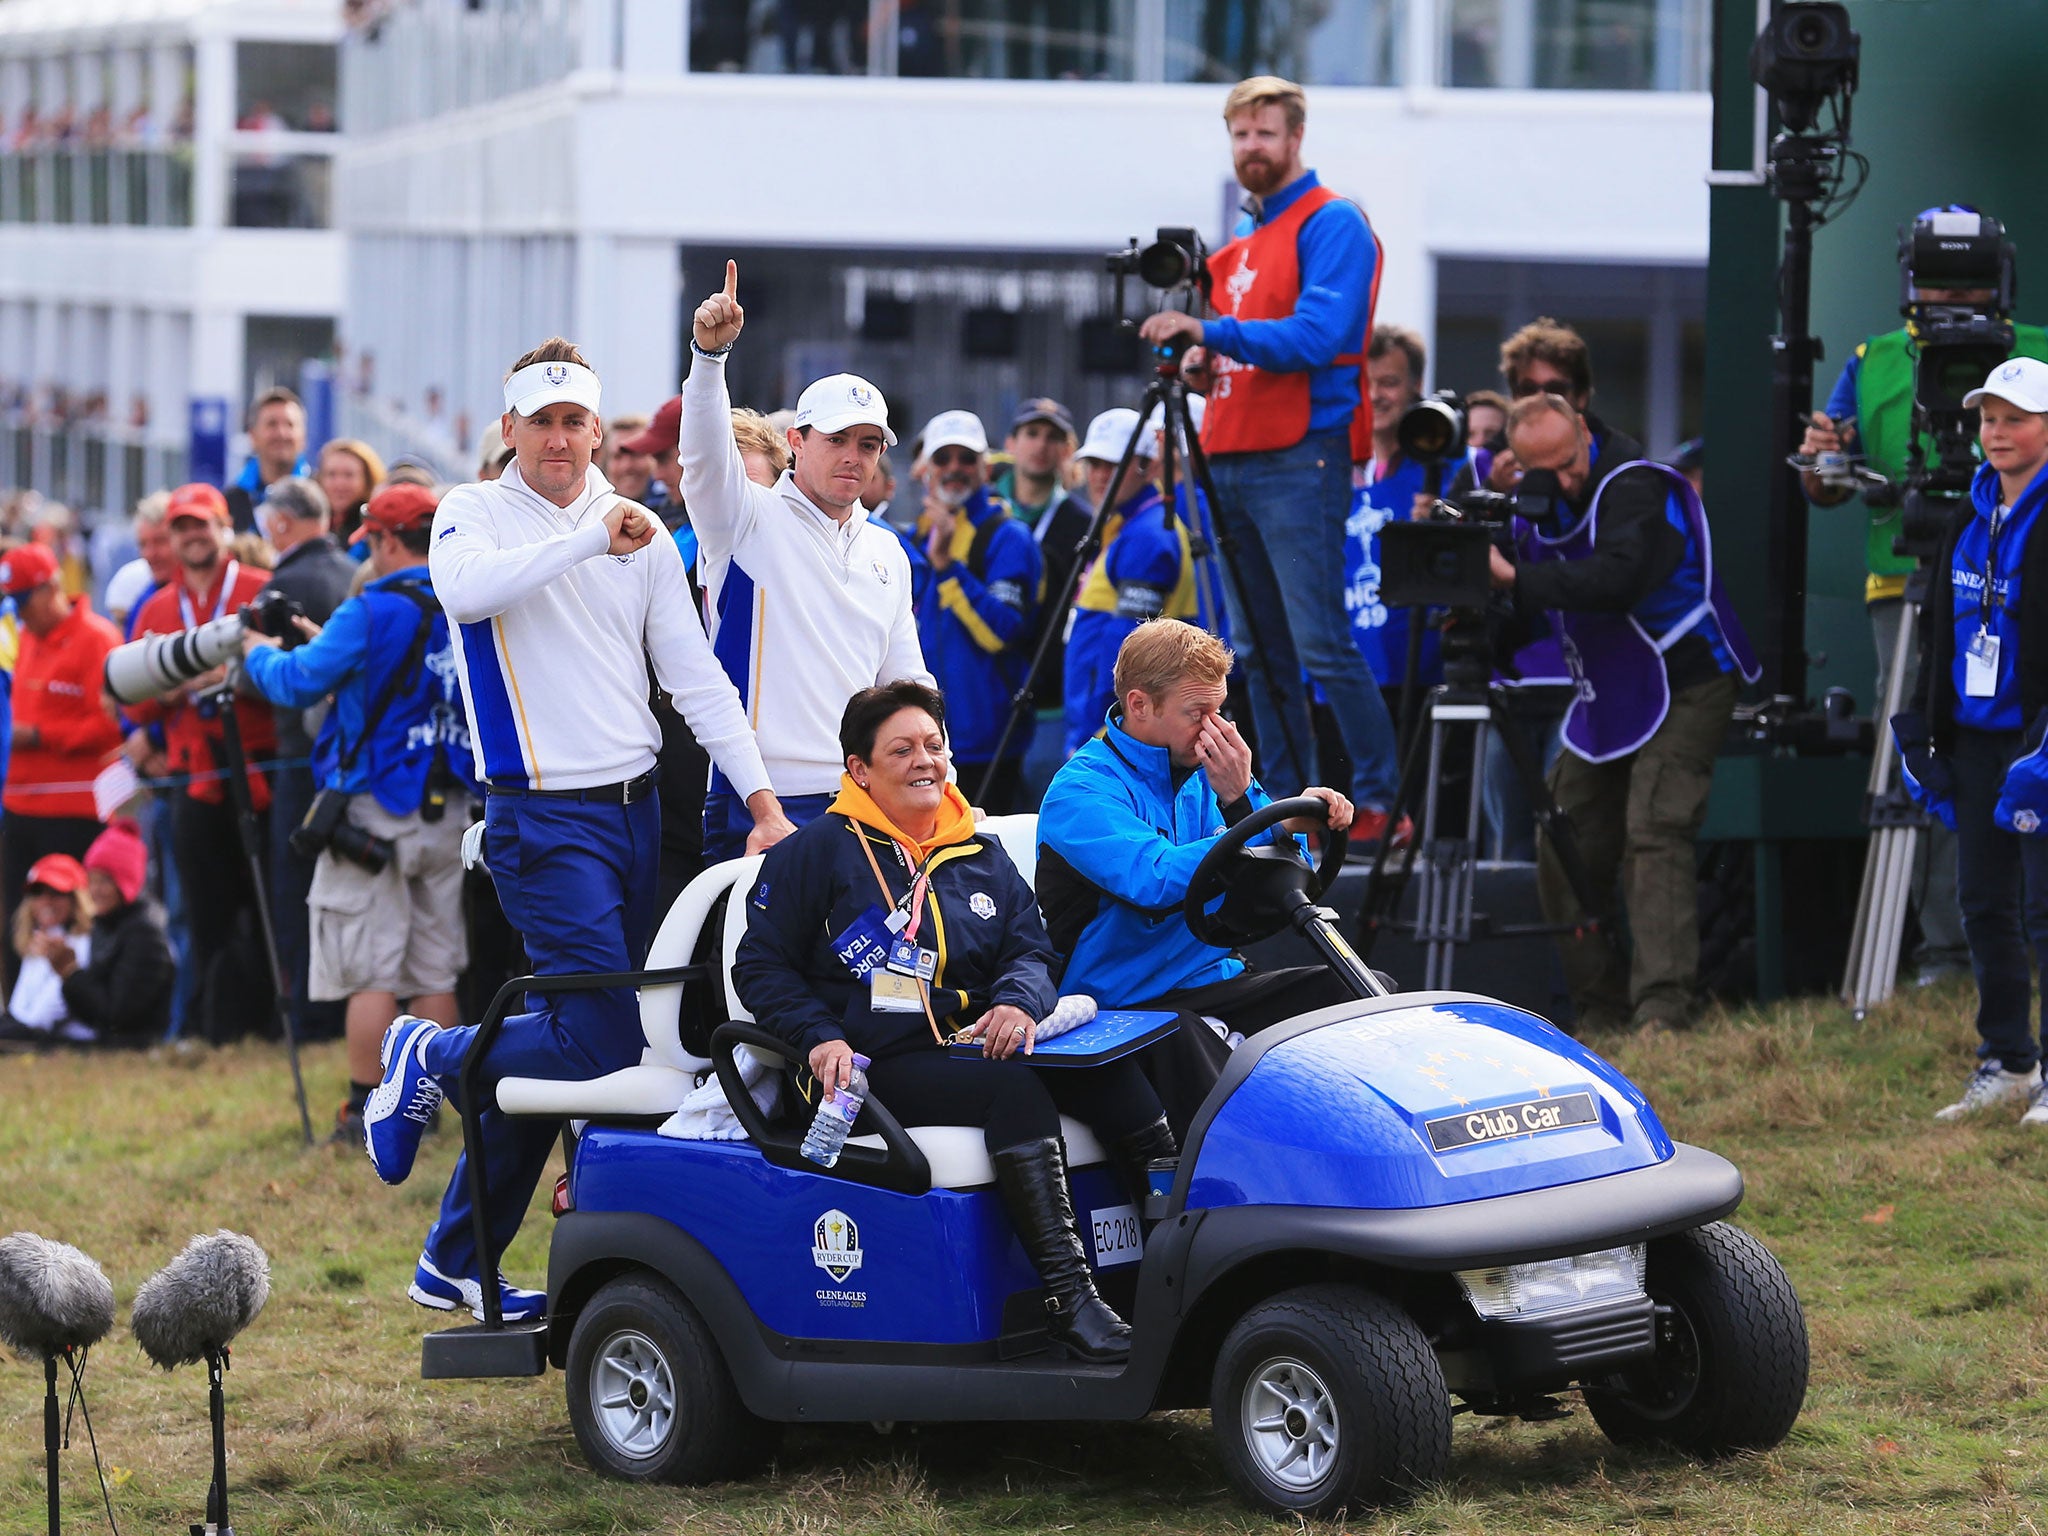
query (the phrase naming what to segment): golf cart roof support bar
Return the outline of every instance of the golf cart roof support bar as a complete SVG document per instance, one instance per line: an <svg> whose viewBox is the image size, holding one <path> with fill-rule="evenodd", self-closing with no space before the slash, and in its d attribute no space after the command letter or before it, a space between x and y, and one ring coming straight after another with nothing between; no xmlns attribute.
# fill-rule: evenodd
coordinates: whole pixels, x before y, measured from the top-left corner
<svg viewBox="0 0 2048 1536"><path fill-rule="evenodd" d="M658 970L552 976L524 976L507 980L494 996L466 1052L458 1075L459 1107L463 1131L466 1173L472 1207L473 1233L478 1255L485 1328L496 1331L504 1327L499 1292L494 1282L500 1257L494 1246L487 1211L488 1189L481 1156L482 1146L478 1092L483 1061L497 1037L513 998L518 996L685 983L710 976L710 966L697 964Z"/></svg>

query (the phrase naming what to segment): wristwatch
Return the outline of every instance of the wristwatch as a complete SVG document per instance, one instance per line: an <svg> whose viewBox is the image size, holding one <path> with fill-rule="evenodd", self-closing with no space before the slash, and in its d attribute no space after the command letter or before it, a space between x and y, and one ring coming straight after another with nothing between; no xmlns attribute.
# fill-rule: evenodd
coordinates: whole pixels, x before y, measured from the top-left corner
<svg viewBox="0 0 2048 1536"><path fill-rule="evenodd" d="M737 337L723 346L715 349L705 349L696 343L693 336L691 342L691 350L698 356L708 359L717 360L722 359L730 353L736 343Z"/></svg>

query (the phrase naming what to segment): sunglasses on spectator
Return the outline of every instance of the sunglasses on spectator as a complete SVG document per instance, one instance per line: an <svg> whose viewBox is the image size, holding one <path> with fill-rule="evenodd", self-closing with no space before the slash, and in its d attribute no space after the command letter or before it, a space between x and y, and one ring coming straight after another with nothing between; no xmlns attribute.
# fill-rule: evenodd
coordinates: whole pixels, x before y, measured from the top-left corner
<svg viewBox="0 0 2048 1536"><path fill-rule="evenodd" d="M980 456L964 448L946 448L934 452L930 457L930 462L940 468L972 467Z"/></svg>
<svg viewBox="0 0 2048 1536"><path fill-rule="evenodd" d="M1512 395L1517 399L1530 397L1540 392L1568 400L1573 388L1567 380L1553 379L1541 381L1522 379L1512 384Z"/></svg>

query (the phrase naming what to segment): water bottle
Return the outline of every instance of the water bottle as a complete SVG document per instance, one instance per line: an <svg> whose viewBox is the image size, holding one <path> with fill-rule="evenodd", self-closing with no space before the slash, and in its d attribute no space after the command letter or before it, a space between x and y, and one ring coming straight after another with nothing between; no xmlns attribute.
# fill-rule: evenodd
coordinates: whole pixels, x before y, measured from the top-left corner
<svg viewBox="0 0 2048 1536"><path fill-rule="evenodd" d="M802 1156L828 1169L834 1167L868 1094L866 1071L871 1059L856 1053L852 1058L852 1073L847 1086L838 1089L830 1101L822 1100L801 1147Z"/></svg>

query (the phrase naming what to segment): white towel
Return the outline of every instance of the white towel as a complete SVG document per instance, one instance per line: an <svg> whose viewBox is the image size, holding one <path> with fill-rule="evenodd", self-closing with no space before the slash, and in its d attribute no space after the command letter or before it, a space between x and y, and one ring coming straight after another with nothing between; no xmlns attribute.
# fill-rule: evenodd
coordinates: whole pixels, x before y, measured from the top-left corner
<svg viewBox="0 0 2048 1536"><path fill-rule="evenodd" d="M680 1107L658 1129L658 1134L677 1139L708 1140L744 1140L745 1131L727 1099L720 1079L714 1073L684 1099ZM736 1054L740 1075L751 1097L764 1115L773 1116L779 1099L782 1079L781 1064L741 1048Z"/></svg>

